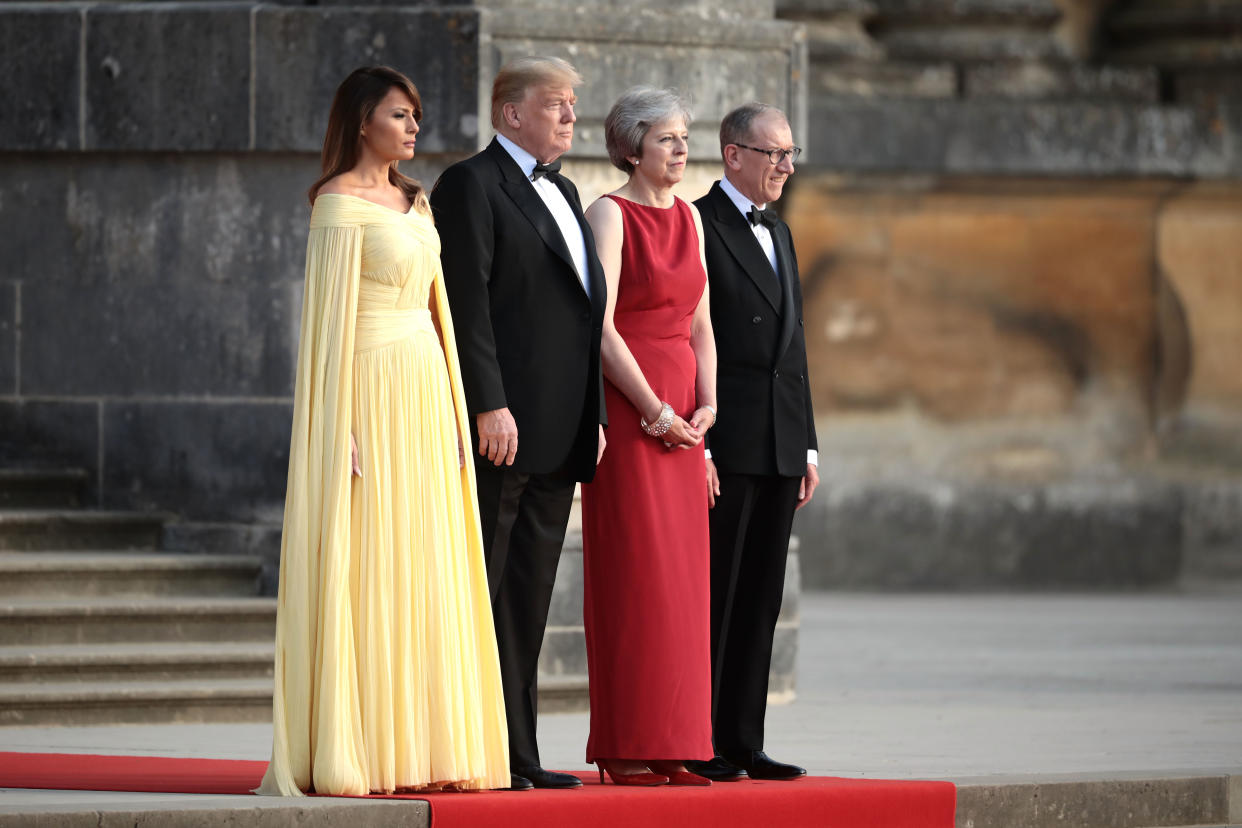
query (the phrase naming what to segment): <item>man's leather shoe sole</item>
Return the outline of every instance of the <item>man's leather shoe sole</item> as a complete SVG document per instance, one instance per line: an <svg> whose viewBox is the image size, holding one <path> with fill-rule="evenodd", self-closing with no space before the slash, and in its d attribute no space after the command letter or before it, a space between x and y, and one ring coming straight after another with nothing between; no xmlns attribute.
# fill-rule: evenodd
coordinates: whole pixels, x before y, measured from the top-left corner
<svg viewBox="0 0 1242 828"><path fill-rule="evenodd" d="M745 771L729 762L722 757L718 756L706 762L693 760L685 762L687 769L696 774L715 782L732 782L744 779L747 775Z"/></svg>
<svg viewBox="0 0 1242 828"><path fill-rule="evenodd" d="M516 768L512 773L525 778L536 788L549 789L564 789L581 787L583 783L579 778L570 774L560 773L545 770L539 767Z"/></svg>
<svg viewBox="0 0 1242 828"><path fill-rule="evenodd" d="M749 755L726 757L726 761L744 770L751 779L773 781L788 781L800 778L806 775L805 769L794 765L777 762L769 757L762 751L751 751Z"/></svg>

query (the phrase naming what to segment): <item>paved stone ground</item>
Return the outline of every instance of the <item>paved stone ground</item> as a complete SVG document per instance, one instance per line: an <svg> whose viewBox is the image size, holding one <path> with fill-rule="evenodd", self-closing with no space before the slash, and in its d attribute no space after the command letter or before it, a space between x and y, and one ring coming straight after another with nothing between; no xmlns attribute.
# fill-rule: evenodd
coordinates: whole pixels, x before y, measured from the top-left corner
<svg viewBox="0 0 1242 828"><path fill-rule="evenodd" d="M816 593L804 594L797 701L769 710L767 748L777 758L806 764L813 774L970 780L1036 776L1045 780L1079 774L1106 778L1213 773L1242 774L1242 585L1125 595L929 595ZM0 748L7 750L131 753L266 759L271 727L251 724L0 729ZM588 723L585 714L546 716L540 722L544 764L550 767L581 768ZM85 805L148 800L152 795L8 791L0 799L0 812L70 800Z"/></svg>

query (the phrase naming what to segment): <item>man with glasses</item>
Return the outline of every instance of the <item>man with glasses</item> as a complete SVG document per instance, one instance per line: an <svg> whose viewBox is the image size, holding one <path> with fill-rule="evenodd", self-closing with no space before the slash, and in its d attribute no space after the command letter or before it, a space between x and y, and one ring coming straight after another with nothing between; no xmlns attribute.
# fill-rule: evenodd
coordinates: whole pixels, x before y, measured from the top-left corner
<svg viewBox="0 0 1242 828"><path fill-rule="evenodd" d="M710 502L713 737L716 755L710 762L686 763L692 771L717 781L751 778L787 780L805 776L803 768L774 761L763 752L763 732L773 639L782 597L787 552L794 512L809 501L818 482L817 446L809 385L798 270L789 228L769 206L778 199L800 153L785 115L774 107L751 102L725 115L719 130L725 177L695 203L702 215L712 319L717 345L718 420L708 436L707 484Z"/></svg>

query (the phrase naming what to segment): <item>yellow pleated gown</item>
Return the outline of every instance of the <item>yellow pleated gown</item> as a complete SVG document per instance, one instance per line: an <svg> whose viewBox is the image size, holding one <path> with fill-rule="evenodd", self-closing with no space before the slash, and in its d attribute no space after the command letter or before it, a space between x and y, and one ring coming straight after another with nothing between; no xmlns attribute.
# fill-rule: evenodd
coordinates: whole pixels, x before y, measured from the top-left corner
<svg viewBox="0 0 1242 828"><path fill-rule="evenodd" d="M458 465L458 435L470 446L465 404L439 257L439 238L430 216L413 208L407 215L349 195L323 194L316 199L310 223L278 597L272 759L257 793L294 796L309 792L343 795L455 786L461 789L501 788L510 785L504 704L481 540L472 462ZM362 478L350 476L350 432L357 440Z"/></svg>

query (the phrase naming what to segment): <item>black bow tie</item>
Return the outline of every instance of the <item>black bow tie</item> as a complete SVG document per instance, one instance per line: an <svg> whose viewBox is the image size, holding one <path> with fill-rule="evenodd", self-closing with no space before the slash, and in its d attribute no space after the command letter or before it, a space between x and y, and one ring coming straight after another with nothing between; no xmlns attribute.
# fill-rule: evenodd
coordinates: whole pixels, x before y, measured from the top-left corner
<svg viewBox="0 0 1242 828"><path fill-rule="evenodd" d="M758 209L753 204L747 216L753 227L762 224L770 229L774 228L778 221L778 217L774 210L768 209Z"/></svg>
<svg viewBox="0 0 1242 828"><path fill-rule="evenodd" d="M531 174L532 181L536 181L546 175L558 174L561 167L561 163L558 159L547 164L536 163Z"/></svg>

